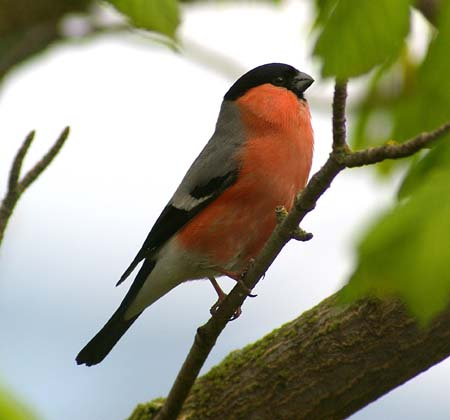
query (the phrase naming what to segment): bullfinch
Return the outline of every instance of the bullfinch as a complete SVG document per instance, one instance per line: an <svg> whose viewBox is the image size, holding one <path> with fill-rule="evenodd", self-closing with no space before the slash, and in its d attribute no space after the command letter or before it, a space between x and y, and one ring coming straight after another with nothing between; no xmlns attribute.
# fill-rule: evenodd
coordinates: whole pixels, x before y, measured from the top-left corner
<svg viewBox="0 0 450 420"><path fill-rule="evenodd" d="M213 135L187 172L181 183L155 223L136 256L117 284L122 283L143 260L143 263L122 303L106 324L80 352L76 358L77 364L95 365L102 361L117 342L145 309L179 284L194 279L210 279L219 297L218 302L211 309L213 313L225 296L215 278L224 274L237 280L263 247L276 225L275 207L280 206L291 209L296 195L306 184L311 166L313 150L313 134L309 108L303 92L313 83L312 77L286 64L272 63L257 67L240 77L224 96Z"/></svg>

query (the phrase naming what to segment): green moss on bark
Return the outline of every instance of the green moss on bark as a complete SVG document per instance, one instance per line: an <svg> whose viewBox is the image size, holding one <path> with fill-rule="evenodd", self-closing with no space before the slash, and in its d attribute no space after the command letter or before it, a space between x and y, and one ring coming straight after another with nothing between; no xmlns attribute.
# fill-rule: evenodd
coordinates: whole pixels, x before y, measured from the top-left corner
<svg viewBox="0 0 450 420"><path fill-rule="evenodd" d="M164 404L165 398L157 398L147 403L140 404L136 407L131 415L127 420L149 420L153 419L160 410Z"/></svg>

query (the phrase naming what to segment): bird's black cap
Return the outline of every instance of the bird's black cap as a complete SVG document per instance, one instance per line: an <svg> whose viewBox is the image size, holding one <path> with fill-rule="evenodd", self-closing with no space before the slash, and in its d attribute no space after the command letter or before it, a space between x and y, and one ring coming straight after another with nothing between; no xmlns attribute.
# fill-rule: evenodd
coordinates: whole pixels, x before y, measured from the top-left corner
<svg viewBox="0 0 450 420"><path fill-rule="evenodd" d="M301 72L295 68L289 65L281 63L270 63L255 68L246 73L235 82L224 96L224 100L235 100L242 96L248 91L253 88L267 83L288 89L295 93L300 99L304 99L303 94L306 90L314 81L312 77L305 73Z"/></svg>

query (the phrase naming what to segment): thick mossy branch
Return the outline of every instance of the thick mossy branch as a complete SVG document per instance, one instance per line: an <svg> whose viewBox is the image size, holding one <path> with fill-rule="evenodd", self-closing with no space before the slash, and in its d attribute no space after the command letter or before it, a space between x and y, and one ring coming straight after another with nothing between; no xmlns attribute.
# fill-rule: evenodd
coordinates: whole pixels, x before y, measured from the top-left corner
<svg viewBox="0 0 450 420"><path fill-rule="evenodd" d="M66 140L70 131L68 126L62 132L57 140L45 155L28 171L21 181L20 176L23 161L35 135L34 131L30 132L17 152L10 170L8 182L8 189L3 199L0 204L0 245L1 245L8 222L18 201L23 193L42 173L50 164L59 152Z"/></svg>
<svg viewBox="0 0 450 420"><path fill-rule="evenodd" d="M158 412L160 411L165 401L165 398L158 398L156 399L144 404L139 404L128 419L129 420L142 420L153 419Z"/></svg>
<svg viewBox="0 0 450 420"><path fill-rule="evenodd" d="M0 25L0 81L16 66L26 60L42 52L54 42L66 39L61 30L61 23L66 16L76 13L89 15L90 7L94 0L72 0L68 1L52 0L1 0L0 5L1 12Z"/></svg>
<svg viewBox="0 0 450 420"><path fill-rule="evenodd" d="M425 329L418 326L415 320L397 299L366 299L350 304L340 304L336 294L293 321L289 322L260 340L242 349L231 353L207 374L197 380L178 418L185 420L219 419L273 419L276 412L276 419L345 418L374 400L450 355L450 309L444 313ZM150 408L146 405L139 406L129 420L153 420L156 407L153 401Z"/></svg>

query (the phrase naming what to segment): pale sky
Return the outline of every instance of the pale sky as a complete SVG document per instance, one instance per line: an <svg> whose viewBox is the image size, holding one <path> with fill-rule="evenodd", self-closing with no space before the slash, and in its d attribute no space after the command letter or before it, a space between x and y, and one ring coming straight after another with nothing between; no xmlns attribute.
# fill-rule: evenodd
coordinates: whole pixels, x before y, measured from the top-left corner
<svg viewBox="0 0 450 420"><path fill-rule="evenodd" d="M314 171L326 160L331 141L330 114L326 107L314 105L331 99L332 84L319 81L319 66L309 55L311 48L309 2L291 2L284 6L223 4L188 8L179 36L186 41L186 54L177 54L164 47L130 35L107 36L88 42L58 46L19 69L6 81L0 92L0 179L5 180L13 155L28 131L37 129L37 136L25 164L25 170L46 151L66 124L73 128L69 140L49 170L25 193L10 222L0 254L0 380L45 420L119 420L127 417L136 404L166 394L191 344L196 328L207 320L216 295L208 282L194 282L178 287L146 311L101 365L90 368L77 366L73 358L116 309L131 282L113 288L189 166L212 133L222 97L232 82L243 72L263 63L278 61L290 63L318 80L307 92L311 100L316 143ZM362 234L361 229L390 203L396 185L381 185L368 170L353 170L340 176L302 225L315 236L309 243L290 243L255 289L259 297L245 301L241 318L227 327L207 362L206 371L230 351L250 343L318 303L342 286L352 269L354 240ZM450 387L450 363L445 361L351 417L356 420L450 418L448 391ZM199 45L229 58L224 73L200 63ZM0 185L2 196L6 185L4 180ZM222 280L228 288L232 281ZM358 94L353 85L350 94Z"/></svg>

